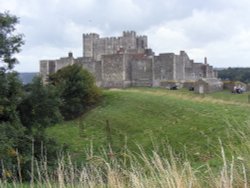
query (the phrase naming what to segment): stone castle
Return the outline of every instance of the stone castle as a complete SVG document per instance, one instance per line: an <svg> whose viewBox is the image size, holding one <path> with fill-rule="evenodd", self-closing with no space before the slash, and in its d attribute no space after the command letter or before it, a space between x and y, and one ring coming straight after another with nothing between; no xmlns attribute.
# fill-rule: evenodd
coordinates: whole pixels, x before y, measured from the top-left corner
<svg viewBox="0 0 250 188"><path fill-rule="evenodd" d="M153 51L148 47L147 36L137 36L136 31L124 31L122 36L118 37L101 38L97 33L83 34L83 57L74 58L72 53L70 52L67 57L63 57L56 60L40 60L40 72L45 82L49 74L54 73L58 70L66 66L74 64L80 64L84 68L91 72L95 77L97 86L107 88L120 88L134 86L146 86L155 87L162 86L164 82L175 82L182 83L190 81L195 81L201 78L216 78L218 73L207 62L207 58L204 58L204 63L196 63L190 59L185 51L180 51L180 54L168 53L160 53L159 55L155 55Z"/></svg>

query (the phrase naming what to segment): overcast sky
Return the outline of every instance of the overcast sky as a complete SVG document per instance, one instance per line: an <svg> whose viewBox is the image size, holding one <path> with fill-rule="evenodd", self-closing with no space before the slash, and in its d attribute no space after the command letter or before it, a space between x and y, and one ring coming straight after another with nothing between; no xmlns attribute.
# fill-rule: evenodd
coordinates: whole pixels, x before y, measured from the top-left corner
<svg viewBox="0 0 250 188"><path fill-rule="evenodd" d="M197 62L203 62L205 55L208 59L208 63L216 67L250 67L250 0L0 0L0 11L9 10L11 14L17 15L20 19L20 23L17 27L18 32L25 34L25 44L21 53L17 55L20 64L16 66L16 70L23 72L39 72L39 60L44 59L56 59L63 56L67 56L68 52L72 51L75 57L82 56L82 33L97 32L103 37L121 35L123 30L135 30L138 35L147 35L149 47L153 49L156 54L164 52L170 52L179 53L180 50L184 50L188 53L189 57Z"/></svg>

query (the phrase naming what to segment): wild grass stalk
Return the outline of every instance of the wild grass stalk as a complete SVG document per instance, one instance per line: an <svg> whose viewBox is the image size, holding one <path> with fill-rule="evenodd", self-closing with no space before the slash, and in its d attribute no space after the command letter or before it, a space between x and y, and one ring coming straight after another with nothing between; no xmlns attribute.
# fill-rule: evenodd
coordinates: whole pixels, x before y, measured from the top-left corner
<svg viewBox="0 0 250 188"><path fill-rule="evenodd" d="M244 126L244 131L235 129L230 133L238 135L240 140L243 144L240 149L233 147L233 144L226 146L223 145L223 140L219 139L218 144L221 149L220 158L221 166L214 170L207 161L203 166L195 167L189 159L182 160L175 154L171 148L167 146L166 152L159 153L159 148L155 148L151 153L146 152L143 147L139 146L139 153L134 153L126 148L122 153L115 153L110 146L108 150L103 148L101 155L95 155L92 146L86 152L86 162L80 166L75 164L70 155L60 155L58 159L56 167L54 171L49 171L46 156L41 157L43 161L38 161L33 157L30 174L32 175L31 180L28 184L20 179L22 177L20 168L17 172L17 176L7 177L7 173L2 160L1 162L2 170L1 168L2 176L0 180L0 188L15 187L19 188L28 187L41 188L45 187L74 188L72 187L83 188L87 187L94 188L100 188L104 187L117 188L133 187L138 188L201 188L205 187L218 188L227 188L242 187L247 188L249 185L249 162L250 146L243 143L249 143L250 139L247 135L250 133L248 126ZM229 152L232 156L228 155ZM227 151L229 148L230 152Z"/></svg>

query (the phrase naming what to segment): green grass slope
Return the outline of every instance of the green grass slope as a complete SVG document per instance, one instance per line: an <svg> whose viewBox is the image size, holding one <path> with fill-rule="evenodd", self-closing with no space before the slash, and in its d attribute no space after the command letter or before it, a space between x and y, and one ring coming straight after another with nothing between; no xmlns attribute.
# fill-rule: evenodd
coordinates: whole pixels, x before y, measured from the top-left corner
<svg viewBox="0 0 250 188"><path fill-rule="evenodd" d="M137 143L147 151L149 151L153 148L161 150L165 145L161 143L168 143L177 154L188 156L190 160L199 163L209 161L216 163L216 155L220 153L219 138L221 139L225 147L238 147L242 143L231 133L232 129L236 127L245 126L249 120L250 106L247 102L248 95L234 95L227 92L223 92L209 95L197 95L185 90L171 91L162 89L146 88L121 89L104 90L104 99L101 105L87 113L82 117L76 120L62 123L49 128L47 132L49 136L57 139L59 143L68 145L69 149L77 160L81 160L84 155L85 150L92 142L94 151L107 146L110 142L114 151L118 152L125 147L129 148L133 151L137 151Z"/></svg>

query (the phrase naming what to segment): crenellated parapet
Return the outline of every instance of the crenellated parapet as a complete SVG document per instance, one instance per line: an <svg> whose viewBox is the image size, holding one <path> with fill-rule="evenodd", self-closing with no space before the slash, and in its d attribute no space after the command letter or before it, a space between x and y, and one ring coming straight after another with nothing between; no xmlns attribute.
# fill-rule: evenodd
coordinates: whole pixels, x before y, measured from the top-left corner
<svg viewBox="0 0 250 188"><path fill-rule="evenodd" d="M136 32L134 31L123 31L123 37L136 37Z"/></svg>
<svg viewBox="0 0 250 188"><path fill-rule="evenodd" d="M83 34L83 56L86 57L91 57L96 60L100 60L102 55L119 53L122 48L125 52L133 52L135 51L139 53L143 53L147 47L147 36L137 36L135 31L123 31L123 35L118 37L108 37L100 38L99 34L93 33L87 34Z"/></svg>
<svg viewBox="0 0 250 188"><path fill-rule="evenodd" d="M98 39L100 37L99 34L95 33L86 33L88 34L83 34L83 37L88 38L94 39Z"/></svg>

